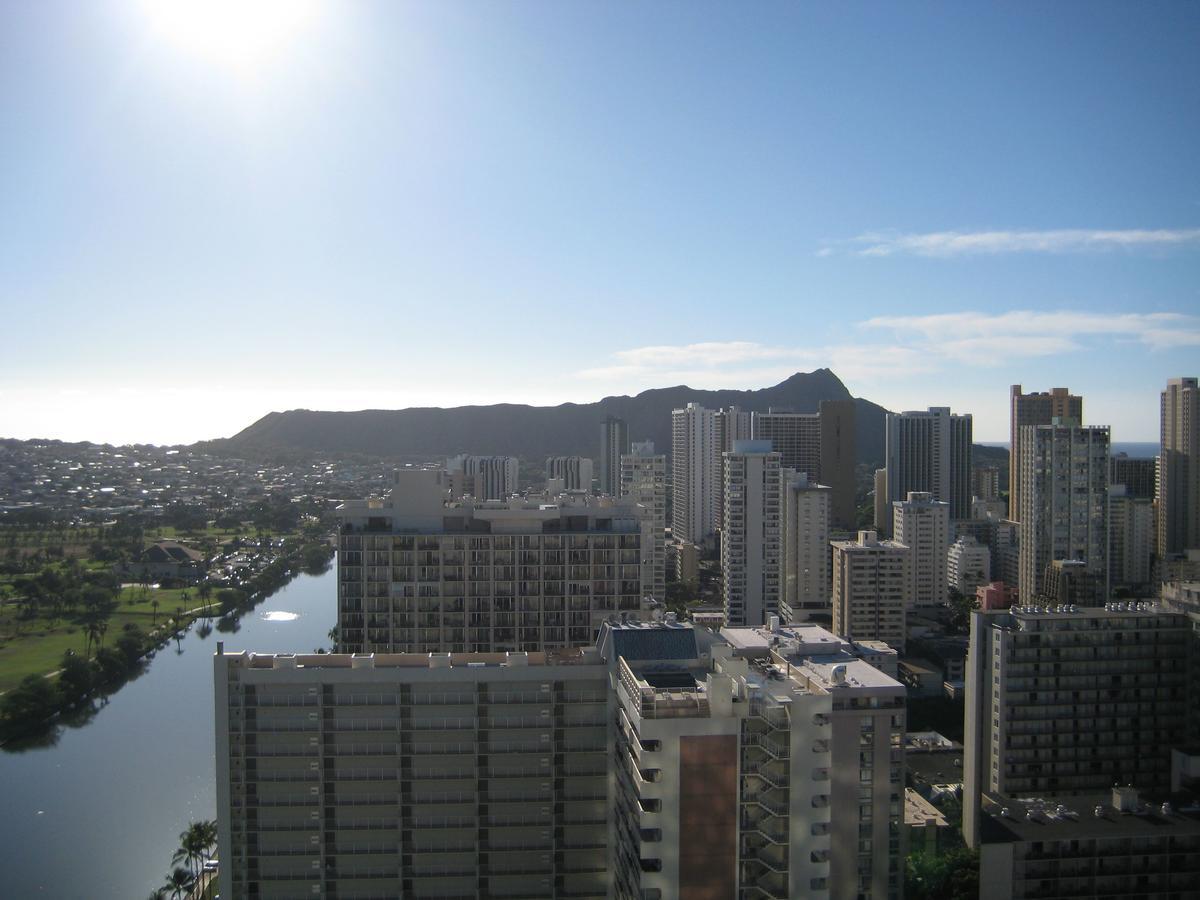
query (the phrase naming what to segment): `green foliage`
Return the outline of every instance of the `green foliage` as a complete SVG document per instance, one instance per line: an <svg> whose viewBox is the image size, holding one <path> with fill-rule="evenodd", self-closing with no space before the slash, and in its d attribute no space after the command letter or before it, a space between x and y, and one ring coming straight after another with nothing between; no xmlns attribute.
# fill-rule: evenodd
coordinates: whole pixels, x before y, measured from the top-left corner
<svg viewBox="0 0 1200 900"><path fill-rule="evenodd" d="M906 861L904 897L908 900L975 900L979 895L979 856L977 851L962 847L938 855L922 852L912 853Z"/></svg>
<svg viewBox="0 0 1200 900"><path fill-rule="evenodd" d="M5 722L21 727L36 725L53 715L57 709L58 697L54 686L43 675L28 675L12 690L0 698L0 716Z"/></svg>
<svg viewBox="0 0 1200 900"><path fill-rule="evenodd" d="M91 693L95 685L95 670L91 663L72 651L67 651L62 658L61 670L57 683L58 693L62 704L69 706L74 705Z"/></svg>

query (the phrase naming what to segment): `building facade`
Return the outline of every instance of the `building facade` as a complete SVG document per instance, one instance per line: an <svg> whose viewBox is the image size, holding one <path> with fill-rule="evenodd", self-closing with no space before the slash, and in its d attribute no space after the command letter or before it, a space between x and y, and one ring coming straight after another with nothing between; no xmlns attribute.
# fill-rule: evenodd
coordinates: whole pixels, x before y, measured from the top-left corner
<svg viewBox="0 0 1200 900"><path fill-rule="evenodd" d="M643 608L643 554L653 546L652 525L637 506L604 498L563 498L562 503L448 501L435 471L398 470L391 494L383 501L348 501L339 508L338 563L338 644L346 652L393 652L538 650L592 644L601 622L614 613L638 615Z"/></svg>
<svg viewBox="0 0 1200 900"><path fill-rule="evenodd" d="M987 546L979 544L972 536L961 536L948 548L946 568L948 587L957 591L964 597L975 597L977 590L991 582L991 554Z"/></svg>
<svg viewBox="0 0 1200 900"><path fill-rule="evenodd" d="M559 491L579 491L590 492L593 484L593 461L588 458L573 456L548 457L545 463L545 474L548 487L558 486Z"/></svg>
<svg viewBox="0 0 1200 900"><path fill-rule="evenodd" d="M719 439L716 423L716 412L690 402L686 408L674 410L672 414L672 445L671 468L672 498L672 531L674 539L699 544L715 533L719 525L721 482Z"/></svg>
<svg viewBox="0 0 1200 900"><path fill-rule="evenodd" d="M889 502L905 500L909 492L928 492L936 500L949 503L951 519L970 519L972 462L972 416L952 414L948 407L931 407L926 411L911 411L887 414L886 423L886 484Z"/></svg>
<svg viewBox="0 0 1200 900"><path fill-rule="evenodd" d="M600 424L599 492L615 497L619 489L620 467L620 457L629 452L629 441L627 423L620 418L609 416Z"/></svg>
<svg viewBox="0 0 1200 900"><path fill-rule="evenodd" d="M838 636L857 641L870 640L883 641L899 652L903 652L906 635L906 611L909 607L912 588L910 549L897 541L881 541L874 531L860 531L856 541L832 541L833 629Z"/></svg>
<svg viewBox="0 0 1200 900"><path fill-rule="evenodd" d="M893 540L909 547L912 584L909 596L910 608L944 606L948 598L947 557L950 541L950 503L935 500L929 492L909 492L905 500L893 503Z"/></svg>
<svg viewBox="0 0 1200 900"><path fill-rule="evenodd" d="M781 477L780 454L771 450L770 441L736 441L731 451L723 454L723 519L721 549L725 618L726 624L755 626L764 624L768 617L779 613L782 592L781 497Z"/></svg>
<svg viewBox="0 0 1200 900"><path fill-rule="evenodd" d="M1009 477L1009 519L1019 522L1021 511L1023 474L1021 468L1023 433L1021 429L1025 426L1051 425L1055 419L1083 422L1082 397L1070 394L1068 388L1054 388L1049 392L1023 393L1022 385L1013 385L1010 390L1010 454Z"/></svg>
<svg viewBox="0 0 1200 900"><path fill-rule="evenodd" d="M1109 499L1110 537L1109 549L1110 583L1113 589L1124 588L1140 595L1150 590L1152 575L1152 559L1155 543L1154 507L1153 499L1131 496L1126 484L1111 484Z"/></svg>
<svg viewBox="0 0 1200 900"><path fill-rule="evenodd" d="M504 500L514 495L518 488L519 464L517 458L504 456L471 456L463 454L449 459L446 467L450 477L451 489L455 496L464 497L468 496L483 500Z"/></svg>
<svg viewBox="0 0 1200 900"><path fill-rule="evenodd" d="M634 442L630 452L621 456L620 497L641 507L650 521L651 543L648 553L643 553L643 583L650 595L660 602L665 601L666 563L665 532L666 528L667 473L665 455L655 454L653 442Z"/></svg>
<svg viewBox="0 0 1200 900"><path fill-rule="evenodd" d="M781 556L783 564L781 615L786 622L805 620L812 611L831 611L830 546L831 489L809 479L805 473L784 468L782 476L782 499Z"/></svg>
<svg viewBox="0 0 1200 900"><path fill-rule="evenodd" d="M1126 495L1136 499L1154 500L1157 492L1158 462L1157 458L1132 458L1123 452L1111 456L1110 484L1124 486Z"/></svg>
<svg viewBox="0 0 1200 900"><path fill-rule="evenodd" d="M1158 507L1158 552L1160 557L1185 553L1189 549L1200 548L1200 389L1197 378L1171 378L1161 396L1161 422Z"/></svg>
<svg viewBox="0 0 1200 900"><path fill-rule="evenodd" d="M1109 431L1107 427L1082 427L1072 424L1024 426L1021 439L1022 509L1019 521L1019 594L1024 602L1036 596L1047 567L1053 560L1082 560L1102 587L1103 597L1108 596L1108 524Z"/></svg>

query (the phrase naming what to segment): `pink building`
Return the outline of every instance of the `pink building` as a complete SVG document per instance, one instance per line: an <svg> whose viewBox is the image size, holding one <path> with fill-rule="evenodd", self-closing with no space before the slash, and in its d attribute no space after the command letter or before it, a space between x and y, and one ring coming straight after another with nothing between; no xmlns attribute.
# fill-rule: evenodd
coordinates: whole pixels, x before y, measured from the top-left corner
<svg viewBox="0 0 1200 900"><path fill-rule="evenodd" d="M1003 609L1011 607L1016 599L1016 590L1001 581L997 581L976 589L976 598L979 608L983 610Z"/></svg>

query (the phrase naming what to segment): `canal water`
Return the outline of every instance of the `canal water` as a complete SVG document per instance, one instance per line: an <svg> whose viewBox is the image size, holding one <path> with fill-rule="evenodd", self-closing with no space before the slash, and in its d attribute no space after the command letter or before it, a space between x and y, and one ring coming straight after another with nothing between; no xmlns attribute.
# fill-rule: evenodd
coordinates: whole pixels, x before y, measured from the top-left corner
<svg viewBox="0 0 1200 900"><path fill-rule="evenodd" d="M231 651L309 652L330 646L328 632L336 623L336 569L317 576L301 575L238 620L236 630L192 628L178 645L174 640L160 649L139 677L123 686L86 721L60 727L42 745L0 750L0 897L66 900L141 900L164 882L179 835L191 820L215 818L213 655L218 639Z"/></svg>

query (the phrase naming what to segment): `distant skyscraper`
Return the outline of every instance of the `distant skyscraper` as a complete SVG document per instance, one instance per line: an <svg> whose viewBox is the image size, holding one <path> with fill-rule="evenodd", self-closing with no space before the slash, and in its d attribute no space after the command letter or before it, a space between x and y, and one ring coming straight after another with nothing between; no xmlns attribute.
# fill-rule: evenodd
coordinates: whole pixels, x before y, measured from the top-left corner
<svg viewBox="0 0 1200 900"><path fill-rule="evenodd" d="M575 456L563 457L548 457L545 466L545 473L548 485L551 481L561 481L563 490L572 491L590 491L592 487L593 475L593 461L588 458Z"/></svg>
<svg viewBox="0 0 1200 900"><path fill-rule="evenodd" d="M698 544L717 531L720 505L721 483L720 454L716 424L716 413L696 403L690 403L684 408L672 412L672 446L671 469L672 497L672 527L674 539Z"/></svg>
<svg viewBox="0 0 1200 900"><path fill-rule="evenodd" d="M1110 474L1110 484L1114 486L1122 485L1126 488L1125 495L1132 498L1154 500L1157 493L1157 482L1158 462L1157 458L1132 458L1123 452L1111 457Z"/></svg>
<svg viewBox="0 0 1200 900"><path fill-rule="evenodd" d="M1009 519L1020 521L1022 473L1020 467L1022 436L1021 427L1029 425L1051 425L1056 418L1064 421L1073 420L1079 424L1083 424L1082 397L1071 395L1068 388L1054 388L1049 392L1022 393L1022 385L1013 385L1010 390L1010 456L1009 479Z"/></svg>
<svg viewBox="0 0 1200 900"><path fill-rule="evenodd" d="M599 462L599 492L615 497L619 491L620 469L620 457L629 452L629 441L626 421L609 415L601 424L601 442Z"/></svg>
<svg viewBox="0 0 1200 900"><path fill-rule="evenodd" d="M909 547L894 541L880 541L874 531L860 531L856 541L832 541L833 589L833 627L837 634L850 640L875 640L884 641L899 652L904 652L906 612L912 588Z"/></svg>
<svg viewBox="0 0 1200 900"><path fill-rule="evenodd" d="M1110 582L1114 588L1120 586L1144 590L1151 583L1151 560L1155 544L1153 500L1147 498L1131 496L1125 484L1112 484L1110 488L1109 504L1110 530L1109 556L1110 562ZM1144 596L1140 591L1134 596Z"/></svg>
<svg viewBox="0 0 1200 900"><path fill-rule="evenodd" d="M773 410L753 414L752 428L754 440L770 440L774 450L780 453L783 467L806 473L811 483L822 483L832 490L831 524L838 528L853 528L855 521L856 405L853 400L839 401L821 401L819 412L805 414Z"/></svg>
<svg viewBox="0 0 1200 900"><path fill-rule="evenodd" d="M630 453L621 456L621 472L620 495L622 499L634 502L644 509L651 522L652 543L649 553L643 553L643 583L647 591L660 602L665 598L665 542L667 479L665 455L655 454L653 442L633 442Z"/></svg>
<svg viewBox="0 0 1200 900"><path fill-rule="evenodd" d="M716 411L715 420L718 453L731 452L736 442L752 439L752 413L734 406Z"/></svg>
<svg viewBox="0 0 1200 900"><path fill-rule="evenodd" d="M949 503L951 519L965 519L971 516L972 435L972 415L953 415L948 407L932 407L927 410L887 414L887 486L889 501L904 501L910 491L928 492L937 500Z"/></svg>
<svg viewBox="0 0 1200 900"><path fill-rule="evenodd" d="M1200 547L1200 389L1197 377L1171 378L1161 396L1161 436L1160 441L1158 551L1160 558Z"/></svg>
<svg viewBox="0 0 1200 900"><path fill-rule="evenodd" d="M459 496L471 496L480 500L504 500L517 492L519 464L515 457L499 456L471 456L463 454L446 460L453 493Z"/></svg>
<svg viewBox="0 0 1200 900"><path fill-rule="evenodd" d="M730 625L760 626L766 623L768 616L779 614L781 596L780 485L780 454L773 452L769 441L735 441L731 451L724 453L723 512L721 559L724 581L726 622Z"/></svg>
<svg viewBox="0 0 1200 900"><path fill-rule="evenodd" d="M781 614L785 621L803 621L810 611L827 611L831 608L830 553L830 529L831 488L811 481L805 473L784 468L782 478L782 526L783 596Z"/></svg>
<svg viewBox="0 0 1200 900"><path fill-rule="evenodd" d="M1080 427L1075 424L1021 426L1021 507L1019 522L1019 592L1022 603L1030 603L1036 597L1047 567L1054 560L1081 560L1086 562L1106 598L1108 593L1108 543L1109 429L1105 427Z"/></svg>
<svg viewBox="0 0 1200 900"><path fill-rule="evenodd" d="M945 605L948 596L947 579L947 556L950 540L949 503L934 500L928 492L909 492L906 500L893 503L893 539L909 547L912 584L909 596L910 608Z"/></svg>

